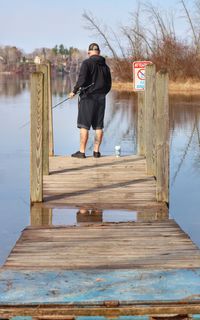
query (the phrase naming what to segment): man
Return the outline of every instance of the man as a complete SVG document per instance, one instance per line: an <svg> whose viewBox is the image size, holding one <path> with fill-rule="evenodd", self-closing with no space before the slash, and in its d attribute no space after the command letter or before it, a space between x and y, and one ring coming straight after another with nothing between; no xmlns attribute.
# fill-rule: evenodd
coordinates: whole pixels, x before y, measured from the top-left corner
<svg viewBox="0 0 200 320"><path fill-rule="evenodd" d="M104 120L105 108L105 100L106 94L110 91L111 87L111 76L109 67L106 65L105 58L100 55L100 50L98 44L92 43L89 47L88 52L89 58L83 61L81 66L79 75L78 80L73 90L69 95L70 99L76 94L78 90L82 88L80 96L79 108L78 113L77 126L80 130L80 150L73 154L72 153L72 157L81 158L86 158L85 151L88 139L88 132L91 126L95 131L95 136L93 156L98 159L101 155L99 149L102 141L103 135ZM84 90L87 86L89 89Z"/></svg>

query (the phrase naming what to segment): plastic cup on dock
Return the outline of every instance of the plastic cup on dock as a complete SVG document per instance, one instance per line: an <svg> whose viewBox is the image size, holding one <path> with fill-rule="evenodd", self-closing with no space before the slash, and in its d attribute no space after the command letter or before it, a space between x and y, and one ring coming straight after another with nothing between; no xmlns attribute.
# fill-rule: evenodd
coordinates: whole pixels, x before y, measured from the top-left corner
<svg viewBox="0 0 200 320"><path fill-rule="evenodd" d="M121 146L117 145L116 147L115 145L115 153L116 157L120 157L121 155Z"/></svg>

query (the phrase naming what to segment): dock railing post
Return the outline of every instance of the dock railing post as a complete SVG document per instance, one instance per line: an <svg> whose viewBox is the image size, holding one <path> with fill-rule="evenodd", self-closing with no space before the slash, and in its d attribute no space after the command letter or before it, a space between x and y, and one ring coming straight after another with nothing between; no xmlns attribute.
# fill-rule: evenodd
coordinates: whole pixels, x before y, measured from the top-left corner
<svg viewBox="0 0 200 320"><path fill-rule="evenodd" d="M169 202L169 106L168 83L168 76L167 72L163 71L159 71L156 76L156 97L157 119L157 130L156 128L157 134L157 155L156 178L156 187L157 201L163 201L167 203Z"/></svg>
<svg viewBox="0 0 200 320"><path fill-rule="evenodd" d="M151 64L146 66L145 71L145 79L146 77L145 86L145 132L146 150L147 172L147 174L156 176L156 68L154 64Z"/></svg>
<svg viewBox="0 0 200 320"><path fill-rule="evenodd" d="M146 153L145 132L146 128L145 119L145 113L144 92L138 92L138 128L137 126L138 137L137 141L138 147L138 154L144 156Z"/></svg>
<svg viewBox="0 0 200 320"><path fill-rule="evenodd" d="M48 70L48 66L45 64L38 64L37 66L37 70L38 72L42 72L44 76L44 99L43 118L43 175L48 175L49 173L49 82L48 75L49 71Z"/></svg>
<svg viewBox="0 0 200 320"><path fill-rule="evenodd" d="M53 119L52 102L52 89L51 72L51 63L49 62L47 62L48 72L48 84L49 106L49 156L53 156L54 154L54 146L53 129Z"/></svg>
<svg viewBox="0 0 200 320"><path fill-rule="evenodd" d="M31 122L30 129L30 196L31 202L42 202L43 198L43 138L43 116L44 94L44 76L42 72L36 72L31 75L31 115L30 124Z"/></svg>

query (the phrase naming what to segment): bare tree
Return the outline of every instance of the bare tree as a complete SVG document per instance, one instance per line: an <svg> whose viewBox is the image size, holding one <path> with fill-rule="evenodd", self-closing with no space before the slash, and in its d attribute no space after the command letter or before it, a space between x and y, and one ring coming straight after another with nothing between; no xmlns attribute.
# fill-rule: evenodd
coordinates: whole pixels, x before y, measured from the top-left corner
<svg viewBox="0 0 200 320"><path fill-rule="evenodd" d="M197 53L199 53L200 45L200 38L197 30L194 23L194 20L191 15L188 8L187 7L185 0L180 0L180 2L184 10L185 14L185 18L186 18L191 29L192 34L193 38L193 39ZM200 14L200 1L196 1L196 6Z"/></svg>
<svg viewBox="0 0 200 320"><path fill-rule="evenodd" d="M86 28L97 33L97 36L101 36L104 42L104 44L111 52L114 58L118 59L118 56L109 39L109 37L106 33L106 28L105 26L101 27L99 22L98 19L93 16L91 12L86 12L86 10L83 14L83 18L85 19L87 23Z"/></svg>
<svg viewBox="0 0 200 320"><path fill-rule="evenodd" d="M132 23L130 27L126 26L127 27L121 27L121 29L124 35L128 40L132 54L133 57L136 57L136 59L143 57L145 50L148 54L148 51L153 52L151 45L147 37L144 27L141 26L140 18L141 14L141 7L140 2L137 7L136 11L131 14L132 19Z"/></svg>

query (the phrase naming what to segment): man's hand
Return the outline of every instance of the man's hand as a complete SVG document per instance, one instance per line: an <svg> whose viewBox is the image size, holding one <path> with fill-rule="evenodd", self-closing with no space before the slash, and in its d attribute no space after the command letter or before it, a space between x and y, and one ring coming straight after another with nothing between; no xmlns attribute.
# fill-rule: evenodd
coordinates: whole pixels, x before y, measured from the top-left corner
<svg viewBox="0 0 200 320"><path fill-rule="evenodd" d="M75 95L75 93L74 92L70 92L68 96L70 99L74 97Z"/></svg>

